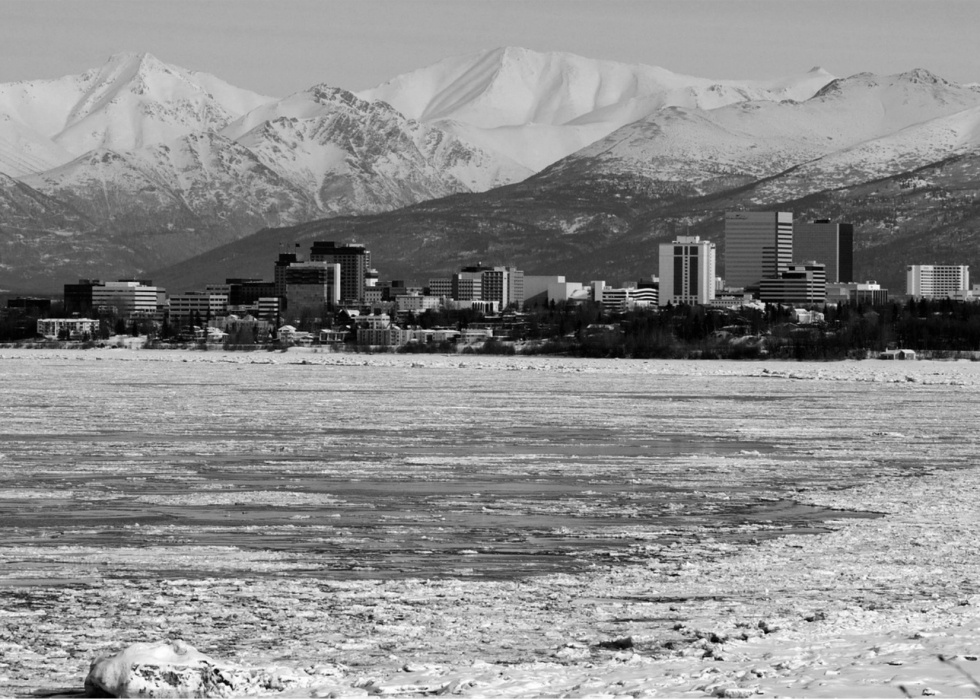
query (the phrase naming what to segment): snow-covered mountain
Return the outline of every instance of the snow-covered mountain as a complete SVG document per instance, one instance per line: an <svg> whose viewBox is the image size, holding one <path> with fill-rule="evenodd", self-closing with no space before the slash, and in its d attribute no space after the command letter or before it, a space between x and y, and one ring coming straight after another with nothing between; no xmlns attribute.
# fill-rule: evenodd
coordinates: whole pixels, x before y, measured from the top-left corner
<svg viewBox="0 0 980 699"><path fill-rule="evenodd" d="M60 165L97 148L124 150L165 142L192 133L216 130L271 99L230 85L213 76L164 64L150 54L116 54L101 68L54 80L25 81L0 85L0 172L17 176L36 173ZM19 156L25 149L32 157ZM12 148L18 142L25 144L19 149Z"/></svg>
<svg viewBox="0 0 980 699"><path fill-rule="evenodd" d="M167 65L146 54L113 56L105 66L72 77L0 85L0 270L31 269L63 280L106 264L103 275L140 273L248 235L260 229L332 217L382 213L449 195L486 192L511 184L500 197L489 197L486 211L455 196L441 212L447 237L460 220L449 208L468 205L474 225L466 251L492 232L494 216L504 216L507 245L518 245L521 231L556 229L556 241L627 234L634 211L653 218L656 205L670 206L672 216L696 196L742 188L753 193L748 205L764 205L906 172L979 148L980 86L952 84L923 70L882 77L864 73L839 79L818 68L774 81L720 81L675 74L662 68L507 48L447 59L359 93L321 84L278 100L236 88L215 77ZM403 255L413 255L411 226L426 226L418 207L399 221ZM43 249L70 240L71 254L44 255ZM544 260L550 251L528 243Z"/></svg>
<svg viewBox="0 0 980 699"><path fill-rule="evenodd" d="M308 191L324 215L379 212L457 192L481 191L525 178L533 172L501 156L478 149L448 132L408 119L384 102L367 102L346 91L320 85L249 112L220 132L253 151L266 166Z"/></svg>
<svg viewBox="0 0 980 699"><path fill-rule="evenodd" d="M924 165L957 152L971 143L969 115L953 120L954 114L980 106L980 89L956 85L921 69L884 78L866 73L831 81L810 99L800 102L744 101L709 110L668 107L625 126L575 153L549 170L545 176L559 179L573 171L577 176L627 172L658 181L684 182L706 193L738 183L749 183L822 158L839 186ZM800 184L812 191L826 178L804 183ZM857 160L862 163L860 171L844 163Z"/></svg>
<svg viewBox="0 0 980 699"><path fill-rule="evenodd" d="M628 124L672 105L705 111L743 101L806 100L835 78L818 67L802 75L771 81L717 81L676 74L659 67L595 60L565 53L540 53L520 48L501 48L473 55L451 58L395 78L377 87L357 94L364 99L385 101L410 118L439 125L488 150L503 153L535 172Z"/></svg>

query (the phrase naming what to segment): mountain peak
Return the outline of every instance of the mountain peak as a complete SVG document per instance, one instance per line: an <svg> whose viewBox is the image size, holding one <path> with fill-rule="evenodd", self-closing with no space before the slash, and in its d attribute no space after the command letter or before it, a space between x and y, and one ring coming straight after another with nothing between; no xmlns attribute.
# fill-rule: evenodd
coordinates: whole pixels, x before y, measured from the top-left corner
<svg viewBox="0 0 980 699"><path fill-rule="evenodd" d="M917 68L900 74L896 77L903 80L914 83L942 85L949 85L950 83L941 77L928 70L920 68Z"/></svg>

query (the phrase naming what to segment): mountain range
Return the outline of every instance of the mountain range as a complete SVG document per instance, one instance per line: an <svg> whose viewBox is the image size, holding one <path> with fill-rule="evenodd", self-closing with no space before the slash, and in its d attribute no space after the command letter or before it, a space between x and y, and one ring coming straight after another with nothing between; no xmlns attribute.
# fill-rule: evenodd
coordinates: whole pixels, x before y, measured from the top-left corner
<svg viewBox="0 0 980 699"><path fill-rule="evenodd" d="M325 238L367 243L384 276L422 280L474 261L516 264L531 273L564 273L580 279L635 279L656 273L656 244L677 233L702 234L722 246L721 221L725 209L789 208L799 217L836 217L857 224L859 273L901 290L905 263L973 260L980 133L980 86L953 84L921 69L887 77L866 73L838 79L820 68L774 81L717 81L674 74L662 68L505 48L442 61L358 93L321 84L279 100L233 87L213 76L167 65L146 54L113 56L102 68L62 79L0 84L0 288L53 292L77 277L148 276L170 289L197 288L227 276L268 276L279 244Z"/></svg>

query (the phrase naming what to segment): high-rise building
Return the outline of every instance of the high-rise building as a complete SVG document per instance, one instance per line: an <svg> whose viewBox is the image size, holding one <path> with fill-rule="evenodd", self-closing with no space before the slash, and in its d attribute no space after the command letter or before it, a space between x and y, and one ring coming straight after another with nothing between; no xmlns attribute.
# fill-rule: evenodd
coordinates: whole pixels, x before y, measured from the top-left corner
<svg viewBox="0 0 980 699"><path fill-rule="evenodd" d="M709 241L702 241L699 236L678 236L673 242L661 244L659 248L660 279L658 304L665 307L668 303L677 304L708 304L715 296L715 277L716 249L714 244Z"/></svg>
<svg viewBox="0 0 980 699"><path fill-rule="evenodd" d="M288 267L299 262L299 256L295 253L280 253L275 264L274 277L274 295L281 299L286 299L286 271Z"/></svg>
<svg viewBox="0 0 980 699"><path fill-rule="evenodd" d="M371 254L363 245L352 243L345 245L339 245L330 241L315 241L310 251L310 261L340 265L341 273L340 279L342 303L360 305L364 300L365 283L371 268Z"/></svg>
<svg viewBox="0 0 980 699"><path fill-rule="evenodd" d="M938 298L953 297L959 292L967 291L970 287L969 274L969 266L961 265L908 265L907 270L907 295L918 298Z"/></svg>
<svg viewBox="0 0 980 699"><path fill-rule="evenodd" d="M828 220L818 220L813 222L797 221L793 222L793 236L792 245L794 261L813 260L825 264L828 283L845 283L853 281L854 238L853 225L849 224L832 223Z"/></svg>
<svg viewBox="0 0 980 699"><path fill-rule="evenodd" d="M778 277L761 279L759 299L767 303L795 305L805 305L822 304L826 302L827 290L825 265L814 261L789 265L787 269L781 271Z"/></svg>
<svg viewBox="0 0 980 699"><path fill-rule="evenodd" d="M728 287L756 288L763 278L775 278L793 262L793 216L791 212L753 212L739 211L725 213L725 276Z"/></svg>
<svg viewBox="0 0 980 699"><path fill-rule="evenodd" d="M285 268L286 299L287 307L290 313L297 313L304 308L322 309L325 304L339 304L342 292L342 272L340 263L312 262L294 263Z"/></svg>

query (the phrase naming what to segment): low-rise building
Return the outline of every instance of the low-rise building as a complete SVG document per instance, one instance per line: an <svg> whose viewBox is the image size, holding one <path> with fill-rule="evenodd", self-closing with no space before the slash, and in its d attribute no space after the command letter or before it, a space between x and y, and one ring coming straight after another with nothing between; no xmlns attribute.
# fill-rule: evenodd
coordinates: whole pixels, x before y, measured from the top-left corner
<svg viewBox="0 0 980 699"><path fill-rule="evenodd" d="M196 312L201 318L223 316L227 311L228 295L204 291L192 291L188 292L172 294L169 298L169 311L171 318L191 318Z"/></svg>
<svg viewBox="0 0 980 699"><path fill-rule="evenodd" d="M99 321L95 319L81 318L45 318L37 320L37 334L53 340L58 339L67 334L69 339L76 340L86 339L86 334L89 339L97 338L99 329Z"/></svg>
<svg viewBox="0 0 980 699"><path fill-rule="evenodd" d="M826 300L826 288L825 265L815 262L793 263L777 277L762 279L759 286L759 299L765 303L795 305L802 305L823 304Z"/></svg>

